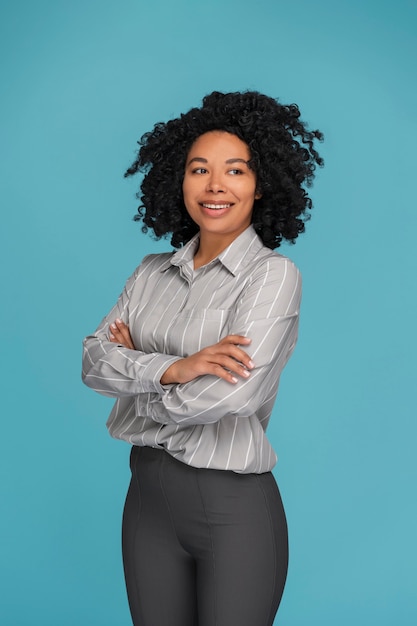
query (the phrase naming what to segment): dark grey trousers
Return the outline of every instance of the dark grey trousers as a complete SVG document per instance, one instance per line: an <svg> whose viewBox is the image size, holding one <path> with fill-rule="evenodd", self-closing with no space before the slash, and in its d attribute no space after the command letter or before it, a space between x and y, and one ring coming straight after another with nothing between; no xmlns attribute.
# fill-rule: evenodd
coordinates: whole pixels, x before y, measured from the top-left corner
<svg viewBox="0 0 417 626"><path fill-rule="evenodd" d="M132 478L126 500L123 518L123 557L128 598L134 626L272 626L281 598L286 578L288 558L287 525L280 495L273 474L238 474L227 471L194 468L176 460L163 450L133 446L131 457Z"/></svg>

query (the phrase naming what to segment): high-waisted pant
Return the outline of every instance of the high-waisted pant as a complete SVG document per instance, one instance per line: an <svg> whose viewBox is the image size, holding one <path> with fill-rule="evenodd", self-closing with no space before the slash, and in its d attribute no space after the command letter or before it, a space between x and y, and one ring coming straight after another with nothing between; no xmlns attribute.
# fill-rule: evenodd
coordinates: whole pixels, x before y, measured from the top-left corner
<svg viewBox="0 0 417 626"><path fill-rule="evenodd" d="M127 496L123 518L123 557L128 598L134 626L272 626L282 594L287 573L288 551L286 519L279 492L273 474L239 474L229 471L194 468L176 460L163 450L134 446L131 455L132 477Z"/></svg>

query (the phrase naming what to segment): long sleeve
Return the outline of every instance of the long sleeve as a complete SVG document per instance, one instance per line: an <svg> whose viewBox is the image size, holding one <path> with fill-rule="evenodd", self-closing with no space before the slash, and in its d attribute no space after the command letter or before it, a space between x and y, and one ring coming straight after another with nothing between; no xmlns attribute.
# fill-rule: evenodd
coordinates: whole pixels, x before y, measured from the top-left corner
<svg viewBox="0 0 417 626"><path fill-rule="evenodd" d="M109 326L117 317L128 324L133 290L144 278L141 265L128 280L116 304L104 318L94 334L87 336L83 343L82 380L87 386L104 395L112 397L135 396L142 393L152 392L158 394L162 393L162 387L159 381L164 371L180 357L155 352L147 353L141 351L131 350L109 341Z"/></svg>
<svg viewBox="0 0 417 626"><path fill-rule="evenodd" d="M248 379L241 379L234 385L213 376L203 376L184 384L171 385L162 393L161 402L153 402L150 407L150 415L154 420L163 424L200 424L216 422L227 415L246 417L254 414L271 397L275 398L281 372L292 352L297 338L299 307L301 296L301 280L299 272L289 260L281 258L279 262L272 259L259 268L237 302L234 314L230 316L223 336L230 334L240 334L250 337L252 341L247 350L256 366Z"/></svg>
<svg viewBox="0 0 417 626"><path fill-rule="evenodd" d="M86 385L102 394L117 399L106 423L111 436L139 446L162 447L179 460L198 467L260 473L271 470L277 460L266 434L277 392L281 373L296 343L302 278L290 260L263 246L252 225L212 262L195 271L193 259L199 244L198 235L175 253L148 255L127 282L116 304L93 333L84 340L82 377ZM240 334L250 337L252 343L244 348L256 364L248 378L239 378L235 385L210 375L201 376L185 384L160 385L162 374L173 363L217 342L228 334ZM128 324L135 351L109 341L109 327L117 317Z"/></svg>

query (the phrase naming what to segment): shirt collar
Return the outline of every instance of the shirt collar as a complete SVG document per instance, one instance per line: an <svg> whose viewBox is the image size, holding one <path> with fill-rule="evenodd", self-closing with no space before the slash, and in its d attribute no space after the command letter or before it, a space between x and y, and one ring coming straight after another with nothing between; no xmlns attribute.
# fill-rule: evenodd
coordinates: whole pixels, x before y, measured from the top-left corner
<svg viewBox="0 0 417 626"><path fill-rule="evenodd" d="M234 275L242 268L252 261L264 245L251 224L247 229L240 234L233 242L214 259L211 263L218 261L230 272ZM199 240L199 234L196 234L185 246L173 254L169 260L170 264L177 266L181 266L190 262L193 258L198 248ZM165 267L160 269L167 269Z"/></svg>

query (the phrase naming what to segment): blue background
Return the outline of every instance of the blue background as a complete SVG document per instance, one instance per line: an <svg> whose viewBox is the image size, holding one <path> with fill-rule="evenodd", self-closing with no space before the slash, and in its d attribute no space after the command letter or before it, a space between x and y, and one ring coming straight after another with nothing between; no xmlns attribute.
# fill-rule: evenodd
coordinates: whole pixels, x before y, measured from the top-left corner
<svg viewBox="0 0 417 626"><path fill-rule="evenodd" d="M166 120L195 105L211 90L256 89L300 106L305 120L325 133L325 170L320 170L313 191L315 207L305 235L283 250L300 266L305 281L300 343L284 375L269 433L280 457L276 472L286 506L290 530L291 558L288 582L275 624L289 626L413 625L417 623L415 339L416 315L415 245L417 214L415 198L417 125L416 54L417 8L414 1L328 0L256 0L97 1L3 0L0 18L1 74L1 171L2 375L0 563L0 623L9 626L128 626L130 622L124 588L119 541L121 512L128 480L128 445L110 440L103 425L113 402L82 387L80 380L81 340L110 308L128 276L147 252L171 249L167 242L153 243L132 221L138 180L123 181L122 173L134 157L136 139L160 120Z"/></svg>

